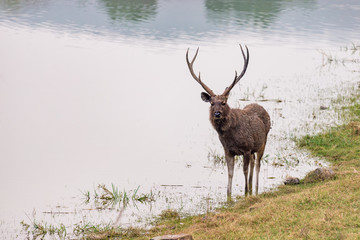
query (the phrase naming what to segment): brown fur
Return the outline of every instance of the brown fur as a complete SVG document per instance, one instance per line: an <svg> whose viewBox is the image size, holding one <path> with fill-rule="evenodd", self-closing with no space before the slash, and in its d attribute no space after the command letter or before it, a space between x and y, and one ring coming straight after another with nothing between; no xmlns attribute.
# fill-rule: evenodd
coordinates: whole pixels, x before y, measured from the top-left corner
<svg viewBox="0 0 360 240"><path fill-rule="evenodd" d="M234 156L239 155L244 155L244 161L245 187L245 193L252 192L252 174L255 164L254 154L256 153L258 158L256 162L260 169L260 161L263 154L266 143L268 133L270 129L270 119L269 115L263 107L257 104L253 104L247 105L244 109L230 108L226 102L227 98L221 95L211 97L210 117L210 121L215 129L218 133L220 141L224 148L226 159L230 173L233 172L234 164ZM228 196L231 197L231 185L228 185ZM215 117L215 112L221 112L221 117ZM250 163L250 175L248 179L248 167ZM258 175L257 177L256 192L258 192ZM229 181L232 182L232 174L229 177Z"/></svg>
<svg viewBox="0 0 360 240"><path fill-rule="evenodd" d="M215 119L213 114L209 117L212 124L218 133L221 142L224 147L230 154L235 155L243 155L244 152L251 151L251 153L257 152L262 146L265 142L267 133L266 128L264 122L260 119L258 115L250 111L246 111L251 107L257 106L255 107L261 108L266 114L266 112L261 106L253 104L255 105L249 105L244 109L230 109L227 116L226 115L221 119Z"/></svg>

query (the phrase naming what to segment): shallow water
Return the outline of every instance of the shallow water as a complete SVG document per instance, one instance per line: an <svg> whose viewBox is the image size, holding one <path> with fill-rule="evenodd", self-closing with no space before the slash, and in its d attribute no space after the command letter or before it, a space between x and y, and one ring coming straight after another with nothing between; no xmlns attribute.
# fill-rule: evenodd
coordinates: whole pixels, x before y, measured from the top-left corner
<svg viewBox="0 0 360 240"><path fill-rule="evenodd" d="M200 100L201 87L190 77L185 61L185 52L189 47L191 56L199 46L199 54L194 69L201 72L203 80L216 92L222 92L232 81L235 69L240 71L243 63L238 43L246 44L250 51L250 63L246 75L233 90L229 101L231 106L242 106L255 101L267 108L272 120L272 125L260 174L260 190L264 191L280 184L287 175L301 176L317 166L317 160L296 149L292 137L319 130L340 121L330 104L331 100L351 89L358 80L358 69L352 65L328 64L322 52L342 58L352 53L341 48L357 42L360 36L360 4L355 1L224 1L184 1L164 0L120 1L102 0L50 1L0 1L0 187L2 194L0 201L0 233L11 238L19 233L19 222L35 218L40 221L64 222L67 226L82 220L97 222L99 218L106 222L115 221L118 211L84 211L81 191L92 191L98 184L115 185L125 189L136 189L138 185L143 192L158 192L158 200L150 206L142 206L125 212L120 224L133 224L138 217L145 218L168 208L180 209L185 213L195 213L216 206L226 199L227 169L212 163L209 153L222 154L221 145L208 120L208 105ZM242 195L244 185L240 162L234 177L234 195ZM46 214L57 209L66 209L77 214ZM321 111L320 106L331 107Z"/></svg>

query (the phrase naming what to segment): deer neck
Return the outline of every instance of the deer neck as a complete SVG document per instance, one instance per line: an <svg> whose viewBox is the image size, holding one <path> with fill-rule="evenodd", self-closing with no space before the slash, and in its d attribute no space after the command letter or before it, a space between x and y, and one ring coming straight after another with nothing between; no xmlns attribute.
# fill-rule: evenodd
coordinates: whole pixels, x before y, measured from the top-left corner
<svg viewBox="0 0 360 240"><path fill-rule="evenodd" d="M243 116L247 114L243 112L245 111L244 110L236 108L237 109L229 109L229 112L220 119L215 119L215 117L211 115L210 116L210 120L213 126L220 136L226 134L226 132L231 131L231 128L236 127L235 125L237 125L242 115Z"/></svg>
<svg viewBox="0 0 360 240"><path fill-rule="evenodd" d="M223 117L219 119L217 119L213 116L210 116L210 120L213 126L218 133L218 134L222 135L223 134L227 131L228 131L231 126L231 111L230 113Z"/></svg>

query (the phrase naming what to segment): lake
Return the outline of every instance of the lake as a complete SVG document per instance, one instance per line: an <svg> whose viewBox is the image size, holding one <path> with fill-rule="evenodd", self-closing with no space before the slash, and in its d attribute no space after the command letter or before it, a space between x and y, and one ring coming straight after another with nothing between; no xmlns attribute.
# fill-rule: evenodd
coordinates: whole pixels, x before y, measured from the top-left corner
<svg viewBox="0 0 360 240"><path fill-rule="evenodd" d="M141 193L155 193L155 202L126 209L119 223L128 226L139 224L167 209L176 209L183 215L201 213L221 205L226 199L227 168L213 161L223 157L223 149L209 121L209 106L200 99L202 88L192 78L186 65L185 54L189 47L190 57L200 48L194 67L196 72L201 72L202 80L217 93L221 93L232 81L236 70L241 72L243 61L239 44L248 46L250 53L250 64L245 75L232 91L229 101L231 107L242 107L255 101L265 107L270 115L272 123L260 173L260 192L275 188L288 176L302 177L309 171L325 163L296 148L293 138L319 131L342 121L335 110L333 100L340 95L346 95L359 81L359 69L355 63L346 61L353 53L350 48L360 40L360 3L354 0L336 1L231 0L182 0L80 0L0 1L0 190L0 234L9 239L23 237L20 222L47 222L71 226L82 221L94 224L113 223L119 214L119 208L98 209L93 205L84 203L84 192L94 193L100 183L131 192L138 188ZM240 160L234 175L233 195L244 195L244 183Z"/></svg>

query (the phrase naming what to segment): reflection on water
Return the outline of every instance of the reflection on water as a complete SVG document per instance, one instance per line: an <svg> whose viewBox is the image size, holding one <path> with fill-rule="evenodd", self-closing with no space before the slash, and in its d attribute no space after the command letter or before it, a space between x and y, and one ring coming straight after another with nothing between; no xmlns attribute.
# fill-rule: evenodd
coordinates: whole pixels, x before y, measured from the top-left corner
<svg viewBox="0 0 360 240"><path fill-rule="evenodd" d="M277 17L283 9L286 9L283 4L284 3L286 4L288 1L279 0L269 1L264 0L248 1L241 0L243 1L228 0L224 1L214 0L206 0L206 7L208 10L208 18L215 23L225 24L231 22L242 25L248 25L250 24L256 27L266 28L272 25L275 21Z"/></svg>
<svg viewBox="0 0 360 240"><path fill-rule="evenodd" d="M19 1L0 1L0 18L1 22L13 21L33 27L42 26L47 28L66 29L66 31L91 33L102 36L135 36L139 38L164 39L174 41L181 39L192 39L203 40L212 37L222 38L225 34L244 34L253 36L257 33L265 38L276 36L278 42L286 42L292 39L292 36L300 37L305 41L312 40L316 42L320 40L344 41L346 36L355 39L359 34L351 30L357 28L359 4L356 0L350 0L340 3L338 1L318 0L295 1L275 0L270 1L262 0L251 1L245 0L238 1L232 0L221 1L215 0L178 1L174 0L138 0L134 1L126 0L97 0L57 1L53 0L33 1L17 0Z"/></svg>
<svg viewBox="0 0 360 240"><path fill-rule="evenodd" d="M157 8L157 0L138 0L134 1L130 0L123 0L119 1L109 0L100 0L101 3L103 3L106 9L107 13L112 20L118 21L126 23L127 22L131 22L148 21L156 16Z"/></svg>
<svg viewBox="0 0 360 240"><path fill-rule="evenodd" d="M243 107L250 102L260 102L271 114L272 126L260 175L260 190L264 191L277 185L288 175L301 176L315 165L306 153L297 150L290 138L340 121L331 106L331 100L357 80L351 72L341 66L323 67L318 49L329 50L336 55L348 54L338 49L360 39L359 4L355 1L269 1L161 0L123 1L97 0L59 1L53 0L25 1L0 1L0 164L0 188L3 194L0 200L0 233L11 229L35 209L37 220L52 218L56 221L72 224L85 218L90 221L101 219L116 220L117 212L86 212L71 198L84 189L91 189L101 183L132 189L140 188L145 192L161 192L152 209L138 215L156 214L165 208L179 208L186 212L206 211L204 199L216 206L226 197L226 168L213 165L207 158L210 152L211 158L221 158L222 150L218 139L208 120L208 106L200 100L201 89L190 76L185 61L185 52L188 46L193 53L199 45L201 49L195 68L202 73L202 79L218 93L232 82L235 69L239 70L242 64L238 43L247 44L250 50L250 62L246 75L234 89L229 101L229 105ZM243 194L242 171L238 166L234 179L234 194ZM78 212L77 216L49 216L43 213L65 207L67 212ZM123 214L133 220L132 210ZM321 111L321 106L331 107ZM122 224L129 223L124 218Z"/></svg>

